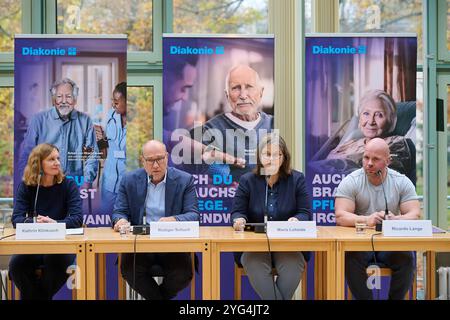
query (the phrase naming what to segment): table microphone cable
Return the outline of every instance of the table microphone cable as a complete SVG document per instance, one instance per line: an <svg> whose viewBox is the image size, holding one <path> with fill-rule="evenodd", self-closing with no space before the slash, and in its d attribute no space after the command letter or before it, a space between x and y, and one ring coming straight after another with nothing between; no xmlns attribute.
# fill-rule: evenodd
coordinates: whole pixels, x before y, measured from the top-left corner
<svg viewBox="0 0 450 320"><path fill-rule="evenodd" d="M1 240L17 235L15 233L7 236L5 236L0 238L0 240Z"/></svg>
<svg viewBox="0 0 450 320"><path fill-rule="evenodd" d="M374 247L374 236L380 235L383 233L381 232L377 232L379 233L375 233L371 235L371 242L373 256L374 262L377 266L377 264L376 253Z"/></svg>
<svg viewBox="0 0 450 320"><path fill-rule="evenodd" d="M133 252L133 286L132 288L134 292L136 292L135 285L136 266L136 255L137 239L138 235L136 234L134 239ZM133 294L133 298L135 298L135 294Z"/></svg>
<svg viewBox="0 0 450 320"><path fill-rule="evenodd" d="M267 230L268 212L267 202L268 192L268 186L269 178L268 180L266 176L266 192L265 197L264 226L264 232L267 240L269 257L271 271L273 288L275 300L278 300L276 292L275 281L275 276L273 272L273 263L272 254L270 246L270 242L269 238L267 234Z"/></svg>
<svg viewBox="0 0 450 320"><path fill-rule="evenodd" d="M278 300L276 292L275 283L275 276L273 272L273 263L271 250L270 246L270 242L269 238L267 234L267 232L265 232L266 237L268 246L268 250L270 265L272 277L272 281L274 294L275 300Z"/></svg>

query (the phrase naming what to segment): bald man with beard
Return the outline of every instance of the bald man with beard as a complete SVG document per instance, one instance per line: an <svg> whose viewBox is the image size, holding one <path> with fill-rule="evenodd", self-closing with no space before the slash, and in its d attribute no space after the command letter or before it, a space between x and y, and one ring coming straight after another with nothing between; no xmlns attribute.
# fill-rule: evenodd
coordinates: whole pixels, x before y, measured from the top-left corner
<svg viewBox="0 0 450 320"><path fill-rule="evenodd" d="M353 227L358 216L366 216L368 226L373 227L384 219L401 220L399 219L411 220L420 219L420 208L418 198L413 184L406 176L388 168L391 158L387 143L382 138L374 138L367 143L363 157L363 168L356 170L342 180L337 189L335 202L336 222L339 226ZM412 252L350 252L346 252L346 276L349 287L355 299L360 300L372 300L372 293L367 284L367 277L366 268L375 261L391 269L392 273L389 298L399 300L404 298L406 293L412 284L415 265L413 260L414 256ZM385 199L383 193L383 184L385 191L389 214L385 217Z"/></svg>

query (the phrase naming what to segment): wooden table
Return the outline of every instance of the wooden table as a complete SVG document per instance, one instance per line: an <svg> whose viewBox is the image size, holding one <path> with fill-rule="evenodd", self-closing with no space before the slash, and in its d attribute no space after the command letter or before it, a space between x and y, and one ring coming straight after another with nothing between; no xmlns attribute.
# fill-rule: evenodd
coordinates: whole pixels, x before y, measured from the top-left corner
<svg viewBox="0 0 450 320"><path fill-rule="evenodd" d="M1 240L0 241L0 255L27 254L76 254L76 263L77 269L75 273L75 284L76 298L79 300L86 300L86 281L85 277L86 273L85 246L86 237L83 235L69 235L63 240L16 240L14 236ZM5 229L4 236L15 234L15 229Z"/></svg>
<svg viewBox="0 0 450 320"><path fill-rule="evenodd" d="M130 235L126 238L121 238L118 232L114 232L112 228L88 228L85 233L87 237L86 246L87 275L86 279L87 291L87 299L96 299L96 269L97 271L96 255L99 256L98 268L99 274L99 299L105 299L105 279L104 275L105 261L104 254L109 253L130 253L134 252L134 241L136 236ZM210 234L207 227L200 227L200 238L151 238L147 235L141 235L137 236L136 247L136 252L202 252L202 297L205 301L211 299L211 257L210 242L206 234Z"/></svg>
<svg viewBox="0 0 450 320"><path fill-rule="evenodd" d="M220 299L220 256L222 252L263 252L268 251L268 246L267 239L265 234L249 232L235 232L232 227L212 227L204 230L204 235L211 240L212 254L211 264L212 262L212 299ZM317 238L287 239L270 239L270 247L272 252L281 251L309 251L324 252L323 256L324 272L318 277L322 279L319 286L325 288L324 297L327 299L335 299L335 274L336 268L335 239L329 230L334 227L322 227L318 226Z"/></svg>
<svg viewBox="0 0 450 320"><path fill-rule="evenodd" d="M377 231L368 229L365 235L356 235L355 228L349 227L334 227L333 234L337 240L336 247L336 283L336 299L345 299L345 253L348 251L372 251L371 236ZM385 237L381 234L374 236L374 247L375 251L417 251L440 252L450 252L450 233L444 234L435 234L431 237ZM427 269L427 285L426 298L431 299L435 298L434 263L432 260Z"/></svg>

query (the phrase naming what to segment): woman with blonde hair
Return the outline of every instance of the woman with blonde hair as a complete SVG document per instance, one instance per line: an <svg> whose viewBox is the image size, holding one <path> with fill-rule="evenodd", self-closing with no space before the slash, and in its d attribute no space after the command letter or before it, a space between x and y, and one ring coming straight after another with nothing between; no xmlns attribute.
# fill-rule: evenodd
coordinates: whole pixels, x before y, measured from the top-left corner
<svg viewBox="0 0 450 320"><path fill-rule="evenodd" d="M16 191L12 222L15 228L17 223L26 223L34 221L38 223L65 223L67 228L77 228L82 226L82 204L77 185L72 179L67 179L61 170L58 147L45 143L36 146L30 154L24 171L23 180ZM21 297L25 300L34 299L52 299L53 295L57 293L68 277L66 270L74 261L75 255L71 254L32 254L27 255L13 255L9 265L9 275L21 293ZM42 272L38 275L36 270L41 268Z"/></svg>

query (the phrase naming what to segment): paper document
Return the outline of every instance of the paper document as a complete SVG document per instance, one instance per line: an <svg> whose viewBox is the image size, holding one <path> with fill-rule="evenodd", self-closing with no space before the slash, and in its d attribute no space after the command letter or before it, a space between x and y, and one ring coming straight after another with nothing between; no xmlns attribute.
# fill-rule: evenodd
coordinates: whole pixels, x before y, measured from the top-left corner
<svg viewBox="0 0 450 320"><path fill-rule="evenodd" d="M83 235L84 233L84 228L80 227L82 228L78 228L66 229L66 235Z"/></svg>

